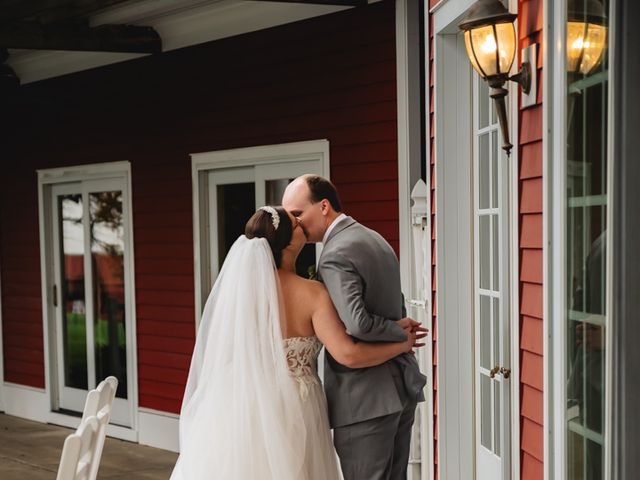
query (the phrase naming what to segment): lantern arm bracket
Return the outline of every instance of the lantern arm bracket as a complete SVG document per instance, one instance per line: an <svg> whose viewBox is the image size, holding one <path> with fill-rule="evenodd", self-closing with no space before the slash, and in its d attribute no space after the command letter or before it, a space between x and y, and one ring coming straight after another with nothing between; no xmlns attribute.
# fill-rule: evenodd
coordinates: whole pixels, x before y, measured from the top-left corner
<svg viewBox="0 0 640 480"><path fill-rule="evenodd" d="M519 72L507 78L519 84L525 94L529 93L531 89L531 83L532 67L530 62L523 62Z"/></svg>

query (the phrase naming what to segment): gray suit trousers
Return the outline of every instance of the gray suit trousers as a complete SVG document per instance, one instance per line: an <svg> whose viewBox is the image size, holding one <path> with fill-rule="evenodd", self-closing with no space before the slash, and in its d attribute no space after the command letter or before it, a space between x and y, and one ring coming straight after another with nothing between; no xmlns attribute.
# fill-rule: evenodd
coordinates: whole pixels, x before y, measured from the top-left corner
<svg viewBox="0 0 640 480"><path fill-rule="evenodd" d="M334 428L334 444L340 459L344 480L406 480L408 462L410 451L411 429L414 419L417 404L416 399L409 396L405 389L401 371L394 364L393 371L393 379L402 403L402 411L356 423Z"/></svg>

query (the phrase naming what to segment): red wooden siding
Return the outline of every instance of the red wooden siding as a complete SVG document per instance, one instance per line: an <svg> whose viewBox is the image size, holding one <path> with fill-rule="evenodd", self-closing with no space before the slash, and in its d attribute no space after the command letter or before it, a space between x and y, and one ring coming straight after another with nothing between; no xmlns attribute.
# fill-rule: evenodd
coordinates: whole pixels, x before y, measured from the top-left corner
<svg viewBox="0 0 640 480"><path fill-rule="evenodd" d="M17 178L7 175L1 189L0 238L2 301L2 334L4 358L4 381L41 388L45 387L44 370L44 354L41 297L39 237L37 225L38 220L37 189L35 175L25 178Z"/></svg>
<svg viewBox="0 0 640 480"><path fill-rule="evenodd" d="M15 153L6 160L10 174L1 179L2 282L5 368L6 380L39 387L44 385L40 302L40 284L35 169L129 159L132 165L139 392L139 406L178 413L194 341L194 288L190 153L324 138L329 139L332 177L340 191L345 211L383 234L398 252L396 79L394 2L386 1L374 5L80 73L25 86L32 102L13 114L12 137L15 142ZM31 305L17 311L15 303ZM6 189L10 177L14 190ZM11 195L19 193L19 203Z"/></svg>
<svg viewBox="0 0 640 480"><path fill-rule="evenodd" d="M542 133L542 56L543 0L520 0L519 5L518 29L520 49L534 43L538 44L538 100L536 105L520 110L519 139L519 213L520 263L519 267L520 281L520 377L521 476L523 480L543 479L544 446L543 413L544 400L543 395L543 255L543 236Z"/></svg>

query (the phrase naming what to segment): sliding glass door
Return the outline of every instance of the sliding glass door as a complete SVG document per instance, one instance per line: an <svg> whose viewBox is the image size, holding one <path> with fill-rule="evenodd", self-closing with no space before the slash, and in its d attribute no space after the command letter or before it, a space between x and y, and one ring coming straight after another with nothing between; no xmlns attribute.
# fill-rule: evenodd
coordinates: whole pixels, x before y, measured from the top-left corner
<svg viewBox="0 0 640 480"><path fill-rule="evenodd" d="M124 181L119 179L106 179L60 184L51 187L53 258L54 275L52 297L55 310L55 372L57 392L55 407L58 411L80 414L83 410L87 391L95 388L100 381L110 375L116 376L119 382L112 418L113 423L127 426L131 425L130 393L128 389L131 363L127 340L131 320L126 315L127 289L125 272L130 261L129 254L126 250L127 220L129 213L126 208Z"/></svg>

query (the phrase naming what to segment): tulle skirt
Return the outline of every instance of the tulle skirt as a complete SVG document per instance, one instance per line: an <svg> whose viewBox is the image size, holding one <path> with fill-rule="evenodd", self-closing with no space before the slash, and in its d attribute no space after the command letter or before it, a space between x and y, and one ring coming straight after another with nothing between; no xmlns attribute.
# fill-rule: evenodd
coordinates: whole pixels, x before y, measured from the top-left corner
<svg viewBox="0 0 640 480"><path fill-rule="evenodd" d="M314 382L306 385L307 391L303 398L303 413L307 430L304 466L305 480L341 480L342 476L340 471L338 458L334 447L328 419L326 396L323 389L319 382Z"/></svg>

